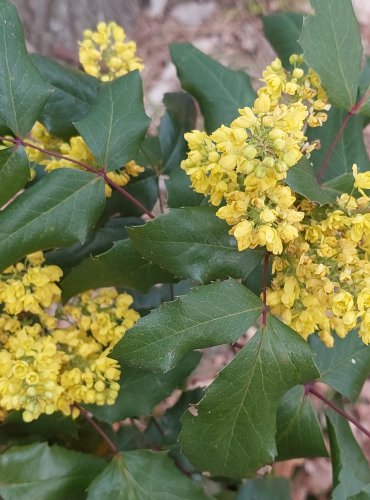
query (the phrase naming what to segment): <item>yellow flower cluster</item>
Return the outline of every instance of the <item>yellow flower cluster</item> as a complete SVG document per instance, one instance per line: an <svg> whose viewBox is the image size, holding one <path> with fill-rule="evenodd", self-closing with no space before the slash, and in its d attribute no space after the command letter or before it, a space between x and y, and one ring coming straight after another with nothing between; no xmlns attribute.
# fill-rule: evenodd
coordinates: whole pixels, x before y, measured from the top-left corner
<svg viewBox="0 0 370 500"><path fill-rule="evenodd" d="M79 403L114 404L119 388L120 369L117 361L109 357L112 347L139 318L138 313L130 308L133 300L129 294L120 294L114 289L101 289L80 294L63 307L60 301L61 292L57 284L63 274L59 267L45 265L42 252L38 252L8 269L0 276L0 407L1 413L13 410L22 411L23 419L28 423L43 414L51 414L59 410L66 415L78 416L78 409L72 405Z"/></svg>
<svg viewBox="0 0 370 500"><path fill-rule="evenodd" d="M41 123L37 122L34 126L31 132L31 143L53 152L59 153L70 158L84 163L95 168L99 167L85 142L80 135L73 137L67 142L50 134L48 130ZM79 169L78 165L64 159L59 159L43 153L31 147L27 147L26 150L29 160L45 167L45 171L49 172L61 168L75 168ZM131 177L136 177L146 169L143 168L134 161L129 161L121 170L117 171L108 172L106 176L120 186L124 186L129 182ZM107 197L111 197L112 191L111 186L105 185L105 193Z"/></svg>
<svg viewBox="0 0 370 500"><path fill-rule="evenodd" d="M266 298L272 313L281 317L285 323L291 326L305 338L315 332L319 332L321 338L328 347L333 345L332 330L342 338L351 330L359 328L359 334L365 344L370 344L370 199L362 190L370 188L370 172L358 174L356 165L354 169L355 185L362 196L357 198L348 194L343 194L334 205L326 208L319 208L304 201L303 206L306 216L303 222L301 236L286 248L283 256L274 258L272 271L276 274Z"/></svg>
<svg viewBox="0 0 370 500"><path fill-rule="evenodd" d="M79 58L82 66L87 73L104 81L108 81L124 75L130 71L143 69L142 61L136 55L136 43L132 41L125 42L126 35L124 29L113 22L108 23L100 22L97 26L97 31L85 30L83 34L84 40L80 42Z"/></svg>
<svg viewBox="0 0 370 500"><path fill-rule="evenodd" d="M305 126L319 126L326 120L327 99L317 74L310 70L306 73L301 67L303 57L295 55L290 59L295 68L289 73L283 68L280 59L275 59L262 74L265 85L260 90L252 108L248 107L239 110L239 116L228 127L223 125L211 134L195 130L185 135L190 151L181 166L190 177L193 189L209 197L211 204L218 206L223 203L216 215L232 226L230 233L236 238L239 250L261 246L274 254L281 254L284 247L298 237L304 213L297 210L294 205L296 199L290 188L281 182L286 178L288 169L294 166L304 154L309 154L317 145L308 143L303 131Z"/></svg>

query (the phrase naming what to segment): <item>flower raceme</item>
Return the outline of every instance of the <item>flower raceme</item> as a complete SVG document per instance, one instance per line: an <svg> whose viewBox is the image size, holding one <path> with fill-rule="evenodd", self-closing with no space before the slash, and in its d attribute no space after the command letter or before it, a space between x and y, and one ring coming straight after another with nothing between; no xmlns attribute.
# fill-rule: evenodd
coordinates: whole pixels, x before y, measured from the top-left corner
<svg viewBox="0 0 370 500"><path fill-rule="evenodd" d="M190 150L187 159L182 162L182 167L190 177L193 189L209 197L210 203L216 206L222 205L216 215L231 225L230 233L236 238L239 250L261 246L274 254L282 254L284 246L298 237L304 213L295 208L296 197L284 182L288 169L296 165L304 154L308 155L318 144L308 144L303 131L305 126L318 127L327 120L326 112L330 107L317 75L310 69L306 74L301 67L303 61L301 56L293 55L290 60L294 66L292 73L288 73L277 58L262 74L264 85L260 90L252 108L248 107L239 110L239 116L228 126L223 125L210 135L196 130L185 135Z"/></svg>
<svg viewBox="0 0 370 500"><path fill-rule="evenodd" d="M267 291L267 304L271 311L305 338L316 331L327 346L333 346L333 330L341 337L357 327L364 344L370 344L370 200L365 191L370 189L370 171L358 173L357 165L353 166L354 188L351 194L344 194L331 204L321 207L294 193L284 182L288 170L294 167L303 155L309 155L317 144L308 144L304 132L305 127L321 126L326 120L330 106L317 74L309 69L306 73L302 67L302 56L294 55L289 58L294 70L287 72L277 58L262 74L264 85L260 90L252 108L239 109L239 116L228 126L223 125L210 135L196 130L185 135L189 148L187 159L183 161L182 167L189 176L194 190L207 196L211 204L220 207L215 214L231 226L230 233L235 237L240 251L250 248L263 247L273 255L272 267L273 277L271 286Z"/></svg>
<svg viewBox="0 0 370 500"><path fill-rule="evenodd" d="M61 302L61 290L57 284L62 276L62 271L58 266L45 265L42 252L37 252L7 269L0 276L0 302L1 306L0 323L0 410L3 415L12 410L22 411L23 419L28 423L43 414L50 414L59 411L66 415L78 416L78 410L72 406L76 403L114 404L119 390L120 367L117 361L109 357L112 347L139 318L138 313L130 308L134 299L127 293L120 294L113 288L86 292L72 299L64 307Z"/></svg>

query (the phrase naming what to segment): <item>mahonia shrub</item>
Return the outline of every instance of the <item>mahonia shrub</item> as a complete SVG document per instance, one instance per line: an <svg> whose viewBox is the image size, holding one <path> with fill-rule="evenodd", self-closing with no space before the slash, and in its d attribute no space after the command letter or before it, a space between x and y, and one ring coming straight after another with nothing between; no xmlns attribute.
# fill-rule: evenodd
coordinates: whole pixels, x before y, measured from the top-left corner
<svg viewBox="0 0 370 500"><path fill-rule="evenodd" d="M291 483L275 475L274 462L298 458L325 457L333 464L332 499L369 498L370 470L365 456L353 434L349 421L369 439L370 433L354 416L349 405L357 400L370 371L370 171L363 130L370 120L370 62L363 54L358 26L350 0L312 0L312 14L280 13L263 17L264 32L277 54L253 87L246 72L229 69L187 43L174 44L169 48L183 91L164 95L164 113L155 133L146 114L141 79L144 64L122 27L111 21L86 29L77 45L81 69L67 67L44 56L27 53L22 27L14 6L7 0L0 2L0 497L118 499L291 498ZM206 388L192 386L188 378L212 346L222 346L232 359ZM199 128L198 109L202 115L205 130Z"/></svg>

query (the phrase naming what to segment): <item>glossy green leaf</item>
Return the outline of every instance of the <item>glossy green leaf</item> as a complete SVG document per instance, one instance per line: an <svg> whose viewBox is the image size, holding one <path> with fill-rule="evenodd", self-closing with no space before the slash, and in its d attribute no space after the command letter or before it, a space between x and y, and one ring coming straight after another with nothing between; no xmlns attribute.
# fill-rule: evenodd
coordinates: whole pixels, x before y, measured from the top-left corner
<svg viewBox="0 0 370 500"><path fill-rule="evenodd" d="M361 491L357 494L353 496L349 497L349 499L347 500L369 500L370 496L370 484L368 484L368 485L361 489Z"/></svg>
<svg viewBox="0 0 370 500"><path fill-rule="evenodd" d="M205 120L205 126L208 133L213 131L222 124L227 125L238 116L238 109L252 104L255 98L255 94L249 77L246 73L229 69L200 51L190 44L186 43L177 43L170 45L170 52L183 88L197 100Z"/></svg>
<svg viewBox="0 0 370 500"><path fill-rule="evenodd" d="M67 246L76 241L83 242L102 211L105 200L103 180L95 175L72 169L59 169L47 175L19 197L0 213L0 269L3 269L30 253L37 250Z"/></svg>
<svg viewBox="0 0 370 500"><path fill-rule="evenodd" d="M265 35L281 60L285 68L292 69L288 58L293 54L300 54L302 49L298 41L302 32L303 18L302 14L294 12L282 12L263 16L263 26Z"/></svg>
<svg viewBox="0 0 370 500"><path fill-rule="evenodd" d="M298 193L309 200L317 203L320 205L324 205L333 202L341 193L325 186L320 186L315 176L313 168L309 160L305 158L302 158L299 163L288 171L286 182L294 192Z"/></svg>
<svg viewBox="0 0 370 500"><path fill-rule="evenodd" d="M48 129L54 135L67 139L73 135L78 135L73 122L80 120L88 111L92 102L96 96L98 88L101 82L97 79L83 72L70 67L64 66L49 58L38 54L32 54L31 58L36 67L41 75L53 90L51 95L40 115L40 120Z"/></svg>
<svg viewBox="0 0 370 500"><path fill-rule="evenodd" d="M134 500L200 500L206 498L199 486L180 472L166 453L146 450L130 451L115 457L106 468L93 482L88 489L88 500Z"/></svg>
<svg viewBox="0 0 370 500"><path fill-rule="evenodd" d="M248 480L246 484L241 488L237 495L236 500L288 500L291 498L290 491L290 481L284 478L276 478L260 479Z"/></svg>
<svg viewBox="0 0 370 500"><path fill-rule="evenodd" d="M223 221L217 218L213 208L207 207L191 207L179 209L172 209L168 214L160 216L139 228L129 229L129 235L134 245L145 258L154 262L178 277L191 278L198 282L205 283L217 279L230 277L237 278L245 278L263 258L263 253L259 250L238 252L235 238L228 234L229 226Z"/></svg>
<svg viewBox="0 0 370 500"><path fill-rule="evenodd" d="M283 397L277 411L277 428L276 441L278 452L277 460L287 460L297 458L327 456L327 452L324 443L320 426L309 399L305 397L303 386L296 386L289 390Z"/></svg>
<svg viewBox="0 0 370 500"><path fill-rule="evenodd" d="M78 425L77 425L76 421L58 412L51 415L42 414L38 419L27 423L23 420L21 411L17 412L12 411L7 417L6 421L1 425L1 429L9 435L16 436L20 436L24 435L29 436L38 436L39 438L52 439L63 437L68 439L77 438Z"/></svg>
<svg viewBox="0 0 370 500"><path fill-rule="evenodd" d="M327 413L328 431L333 469L333 490L331 498L334 500L346 500L350 497L360 492L364 486L370 482L370 471L368 463L352 433L351 429L348 422L344 418L330 409Z"/></svg>
<svg viewBox="0 0 370 500"><path fill-rule="evenodd" d="M339 140L331 156L324 173L321 177L321 181L328 181L332 179L340 180L340 178L352 173L352 167L353 163L357 163L360 170L366 169L369 162L369 158L364 144L363 133L363 117L358 116L352 116L343 134ZM321 145L320 149L312 153L310 160L313 164L315 173L321 172L322 166L325 156L331 145L345 117L346 113L333 107L329 112L328 121L321 127L306 130L309 141L319 140ZM332 187L331 182L327 186Z"/></svg>
<svg viewBox="0 0 370 500"><path fill-rule="evenodd" d="M141 369L133 368L123 365L120 383L121 388L115 405L111 406L89 406L95 416L104 422L113 423L129 417L147 416L151 414L154 407L173 392L177 388L182 386L186 378L196 367L200 361L201 355L199 352L190 352L171 370L166 373L154 373L145 369Z"/></svg>
<svg viewBox="0 0 370 500"><path fill-rule="evenodd" d="M23 29L14 5L6 0L0 0L0 119L16 135L23 136L29 131L37 120L49 97L51 90L38 72L28 54L25 45Z"/></svg>
<svg viewBox="0 0 370 500"><path fill-rule="evenodd" d="M232 280L194 288L189 294L179 297L173 302L164 304L140 320L135 327L129 330L115 347L111 355L125 364L156 371L166 371L170 369L189 351L202 348L234 342L255 322L261 312L261 302L255 295L242 285Z"/></svg>
<svg viewBox="0 0 370 500"><path fill-rule="evenodd" d="M357 399L364 383L370 373L370 346L365 346L358 336L357 332L351 332L343 339L336 336L333 348L328 348L321 342L317 336L310 336L310 343L315 353L315 363L320 373L320 379L329 385L338 392L353 402Z"/></svg>
<svg viewBox="0 0 370 500"><path fill-rule="evenodd" d="M302 34L299 42L303 49L305 62L319 74L323 86L328 94L330 102L341 109L350 110L356 102L360 74L362 50L359 27L354 13L351 0L310 0L315 14L304 19Z"/></svg>
<svg viewBox="0 0 370 500"><path fill-rule="evenodd" d="M168 206L171 208L178 208L192 206L206 205L208 200L201 194L196 192L191 188L189 176L181 169L176 169L170 173L169 179L165 180L168 198Z"/></svg>
<svg viewBox="0 0 370 500"><path fill-rule="evenodd" d="M99 88L96 99L92 104L89 111L82 120L75 123L76 128L87 144L100 165L109 171L118 169L136 156L143 141L149 124L149 119L146 115L143 104L143 94L140 76L138 71L133 71L111 82L103 83Z"/></svg>
<svg viewBox="0 0 370 500"><path fill-rule="evenodd" d="M27 156L23 147L16 148L11 148L3 150L0 150L0 207L11 199L17 192L23 188L30 178L30 168Z"/></svg>
<svg viewBox="0 0 370 500"><path fill-rule="evenodd" d="M364 102L360 108L359 111L360 114L366 116L368 120L370 116L370 57L366 57L364 66L361 73L359 86L361 99L364 98Z"/></svg>
<svg viewBox="0 0 370 500"><path fill-rule="evenodd" d="M144 259L133 246L129 240L123 240L114 243L113 247L105 253L97 256L91 256L72 269L61 284L64 301L80 292L94 288L113 286L131 288L144 293L153 285L157 283L170 282L174 280L173 276L156 265Z"/></svg>
<svg viewBox="0 0 370 500"><path fill-rule="evenodd" d="M276 426L276 413L282 396L293 386L307 382L317 377L317 371L314 365L312 351L305 341L295 332L274 317L269 315L266 328L260 330L219 374L217 379L209 386L205 396L196 407L196 414L185 413L180 441L184 453L196 467L210 471L211 474L236 478L246 477L262 466L273 461L277 453L275 440Z"/></svg>
<svg viewBox="0 0 370 500"><path fill-rule="evenodd" d="M163 101L166 108L166 112L161 121L159 128L159 139L162 151L163 163L161 170L164 174L168 174L173 170L179 168L181 161L185 158L187 149L187 143L184 137L185 133L195 128L196 114L196 110L194 100L187 94L183 92L165 94Z"/></svg>
<svg viewBox="0 0 370 500"><path fill-rule="evenodd" d="M0 456L0 496L5 500L17 500L21 498L49 500L65 500L69 498L83 498L84 491L91 482L103 469L105 465L105 461L97 457L66 449L55 445L50 447L45 443L39 443L20 447L12 447Z"/></svg>

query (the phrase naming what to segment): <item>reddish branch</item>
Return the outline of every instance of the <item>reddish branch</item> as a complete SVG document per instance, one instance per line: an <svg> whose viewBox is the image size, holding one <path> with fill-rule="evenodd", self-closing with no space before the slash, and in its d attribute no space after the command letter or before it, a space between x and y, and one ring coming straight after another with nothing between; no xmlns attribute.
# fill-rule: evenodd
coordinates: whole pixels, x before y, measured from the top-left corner
<svg viewBox="0 0 370 500"><path fill-rule="evenodd" d="M313 383L305 385L305 394L312 394L323 402L329 407L354 425L370 439L370 431L365 428L358 420L342 409L334 404L334 403L321 394L320 392L316 390Z"/></svg>
<svg viewBox="0 0 370 500"><path fill-rule="evenodd" d="M351 117L357 114L365 102L370 96L370 92L367 92L347 113L338 131L330 145L324 157L321 165L317 173L316 178L319 183L320 183L327 168L330 160L335 149L347 126Z"/></svg>
<svg viewBox="0 0 370 500"><path fill-rule="evenodd" d="M118 455L120 452L118 448L104 431L94 419L92 413L85 409L81 406L79 404L75 403L73 406L77 408L84 417L95 431L99 434L108 446L111 451L114 455Z"/></svg>
<svg viewBox="0 0 370 500"><path fill-rule="evenodd" d="M15 138L0 136L0 141L9 142L18 146L20 145L31 148L41 152L44 154L64 160L74 164L85 170L94 174L104 179L104 180L110 187L118 192L135 206L143 213L147 214L151 219L155 218L154 214L150 211L138 200L123 188L110 179L104 169L96 169L85 163L53 151L45 149L29 142L25 141L21 138Z"/></svg>
<svg viewBox="0 0 370 500"><path fill-rule="evenodd" d="M262 326L265 327L267 323L267 316L268 312L267 303L267 280L268 270L269 264L270 252L266 251L264 257L263 263L262 284L263 308L262 306Z"/></svg>

